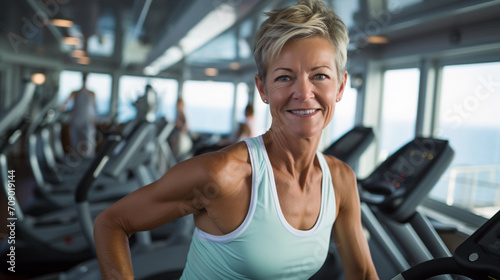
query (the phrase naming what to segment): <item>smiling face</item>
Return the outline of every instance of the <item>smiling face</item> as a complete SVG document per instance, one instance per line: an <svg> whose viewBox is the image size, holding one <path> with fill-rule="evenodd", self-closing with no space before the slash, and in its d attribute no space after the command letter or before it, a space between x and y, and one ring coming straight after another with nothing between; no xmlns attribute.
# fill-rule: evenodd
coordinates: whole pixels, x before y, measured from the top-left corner
<svg viewBox="0 0 500 280"><path fill-rule="evenodd" d="M304 39L292 40L285 44L277 59L268 65L265 85L256 74L255 81L262 99L270 105L272 120L271 130L280 130L288 136L303 138L320 136L322 131L332 119L335 109L335 103L342 98L347 72L343 73L343 81L338 81L335 60L336 53L334 47L328 40L318 37Z"/></svg>

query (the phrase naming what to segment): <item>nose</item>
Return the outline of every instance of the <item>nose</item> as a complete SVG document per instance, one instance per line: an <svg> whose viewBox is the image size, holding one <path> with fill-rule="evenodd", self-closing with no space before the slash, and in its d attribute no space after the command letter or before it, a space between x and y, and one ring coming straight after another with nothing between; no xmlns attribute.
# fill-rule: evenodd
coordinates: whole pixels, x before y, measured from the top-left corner
<svg viewBox="0 0 500 280"><path fill-rule="evenodd" d="M294 87L293 90L293 97L300 100L305 101L314 98L315 95L313 90L314 86L310 80L307 76L299 76L295 81Z"/></svg>

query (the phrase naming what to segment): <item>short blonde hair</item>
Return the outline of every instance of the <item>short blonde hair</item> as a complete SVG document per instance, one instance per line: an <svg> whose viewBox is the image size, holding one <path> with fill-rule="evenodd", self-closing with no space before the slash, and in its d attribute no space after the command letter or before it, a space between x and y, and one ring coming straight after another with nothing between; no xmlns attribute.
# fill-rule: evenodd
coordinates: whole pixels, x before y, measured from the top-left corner
<svg viewBox="0 0 500 280"><path fill-rule="evenodd" d="M283 47L290 40L314 37L320 37L329 40L335 48L337 53L336 58L337 77L340 82L344 74L347 57L347 47L349 40L347 27L336 13L331 10L322 2L318 0L299 0L297 5L285 8L277 9L264 14L269 17L261 25L255 38L254 51L254 58L257 65L259 78L265 83L265 79L267 72L267 68L272 61L277 58Z"/></svg>

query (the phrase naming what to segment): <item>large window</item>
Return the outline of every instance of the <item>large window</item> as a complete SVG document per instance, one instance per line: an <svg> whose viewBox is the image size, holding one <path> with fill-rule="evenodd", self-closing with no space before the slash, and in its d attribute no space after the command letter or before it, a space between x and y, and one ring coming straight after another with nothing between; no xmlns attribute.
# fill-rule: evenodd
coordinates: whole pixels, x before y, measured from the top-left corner
<svg viewBox="0 0 500 280"><path fill-rule="evenodd" d="M229 134L232 130L232 124L233 104L235 93L234 84L226 82L200 81L185 81L183 88L183 97L185 105L185 111L188 127L190 131L206 133L225 134Z"/></svg>
<svg viewBox="0 0 500 280"><path fill-rule="evenodd" d="M109 113L111 96L111 89L112 79L111 75L107 74L89 73L87 77L87 83L86 87L91 91L95 92L97 108L97 113L100 115L105 115ZM71 92L79 90L82 88L82 73L75 71L62 71L60 75L59 84L58 102L61 104L65 102L71 93ZM67 106L68 111L74 105L72 100Z"/></svg>
<svg viewBox="0 0 500 280"><path fill-rule="evenodd" d="M381 116L381 131L379 137L379 151L378 160L382 161L401 147L415 137L415 129L417 113L417 109L420 71L415 68L409 69L385 70L383 84L383 96ZM371 106L367 103L366 106Z"/></svg>
<svg viewBox="0 0 500 280"><path fill-rule="evenodd" d="M500 103L500 63L475 64L447 66L443 68L441 93L437 130L436 134L440 138L449 139L451 145L455 152L455 156L448 171L442 176L441 180L431 193L431 197L442 202L469 210L474 213L490 218L500 207L500 111L498 107Z"/></svg>
<svg viewBox="0 0 500 280"><path fill-rule="evenodd" d="M150 84L157 94L158 101L156 110L157 116L166 117L169 122L175 121L176 102L178 93L178 84L176 80L159 78L151 78L136 76L121 76L119 83L118 121L123 123L135 118L137 111L133 104L140 97L145 93L146 85Z"/></svg>
<svg viewBox="0 0 500 280"><path fill-rule="evenodd" d="M237 122L242 123L245 121L245 109L248 104L248 85L245 83L240 83L237 85L236 92L236 114L235 114Z"/></svg>
<svg viewBox="0 0 500 280"><path fill-rule="evenodd" d="M269 129L272 119L271 121L271 116L269 106L265 103L263 102L261 98L258 90L256 86L254 84L254 91L255 93L253 106L254 104L254 115L255 133L258 135L263 134Z"/></svg>

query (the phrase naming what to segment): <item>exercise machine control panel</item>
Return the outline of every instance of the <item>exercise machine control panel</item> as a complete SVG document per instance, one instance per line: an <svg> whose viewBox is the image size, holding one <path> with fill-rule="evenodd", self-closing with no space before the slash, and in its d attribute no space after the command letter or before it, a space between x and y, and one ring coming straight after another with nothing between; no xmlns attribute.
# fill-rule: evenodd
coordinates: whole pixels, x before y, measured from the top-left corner
<svg viewBox="0 0 500 280"><path fill-rule="evenodd" d="M322 152L327 155L331 155L345 162L352 167L356 164L360 156L373 141L375 137L375 135L372 128L360 126L356 126L351 130L346 133L337 140L326 149Z"/></svg>
<svg viewBox="0 0 500 280"><path fill-rule="evenodd" d="M393 154L381 164L365 179L359 181L360 192L361 200L373 205L377 205L380 210L391 216L398 221L402 222L409 218L415 211L416 208L427 195L439 179L450 164L454 154L447 140L443 140L431 138L418 137L405 145Z"/></svg>

